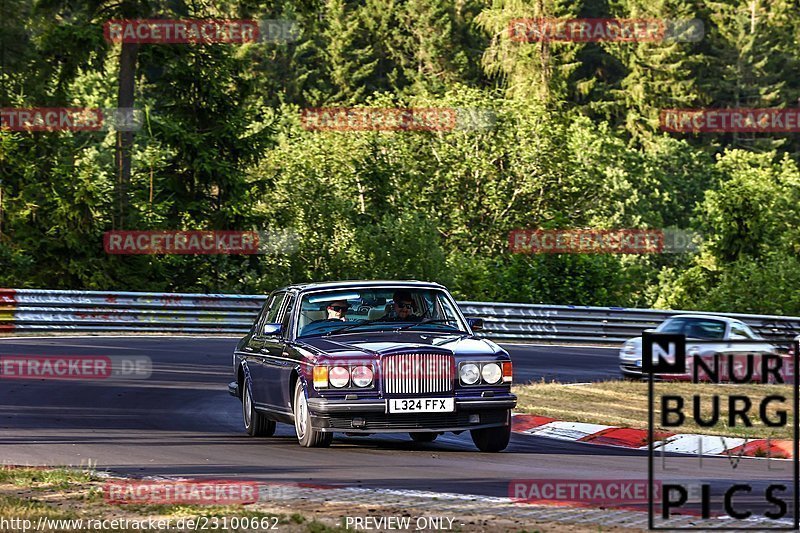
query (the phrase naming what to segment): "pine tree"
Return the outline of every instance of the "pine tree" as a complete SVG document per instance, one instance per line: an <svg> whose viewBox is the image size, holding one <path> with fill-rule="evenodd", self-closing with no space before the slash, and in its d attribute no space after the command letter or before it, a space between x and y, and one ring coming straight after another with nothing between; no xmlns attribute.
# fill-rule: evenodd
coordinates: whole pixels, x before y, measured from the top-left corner
<svg viewBox="0 0 800 533"><path fill-rule="evenodd" d="M488 34L490 40L483 57L483 66L487 74L498 79L510 97L531 98L547 102L558 102L568 94L567 79L577 67L576 59L584 44L574 42L554 42L546 40L527 42L511 39L510 24L514 19L550 19L573 18L579 10L579 4L557 0L536 0L533 5L524 0L498 0L480 13L476 19L477 25Z"/></svg>
<svg viewBox="0 0 800 533"><path fill-rule="evenodd" d="M707 4L711 26L707 36L710 52L706 68L698 73L698 84L703 92L705 105L717 108L750 108L797 107L800 90L800 82L794 74L800 69L800 58L797 53L797 37L800 27L794 2L783 0L741 0L734 2L711 2ZM795 140L788 146L791 136L771 134L735 133L716 136L716 141L730 148L738 147L763 151L781 148L797 152L800 148Z"/></svg>
<svg viewBox="0 0 800 533"><path fill-rule="evenodd" d="M615 57L626 70L626 76L595 107L604 111L604 115L620 126L637 142L645 142L654 135L661 135L660 114L663 109L690 108L699 105L700 96L695 80L703 60L702 48L699 42L683 40L691 37L685 33L679 40L671 33L675 27L671 22L686 23L696 18L696 12L689 2L681 0L661 0L657 2L637 0L629 0L611 7L613 17L661 21L665 37L627 43L623 42L608 42L601 45L606 52Z"/></svg>
<svg viewBox="0 0 800 533"><path fill-rule="evenodd" d="M325 67L331 87L328 103L360 103L381 86L376 86L375 71L378 65L378 60L367 37L359 8L349 7L344 0L329 0L326 7L325 20L326 24L322 34L325 45Z"/></svg>

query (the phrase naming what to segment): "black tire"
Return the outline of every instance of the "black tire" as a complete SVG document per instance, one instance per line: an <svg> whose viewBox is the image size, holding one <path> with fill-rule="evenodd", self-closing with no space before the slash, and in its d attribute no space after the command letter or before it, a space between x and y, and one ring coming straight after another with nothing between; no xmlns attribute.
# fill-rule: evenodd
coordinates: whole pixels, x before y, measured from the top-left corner
<svg viewBox="0 0 800 533"><path fill-rule="evenodd" d="M268 419L261 413L255 410L251 391L246 378L243 383L242 400L244 425L247 432L250 436L257 437L270 437L275 433L276 427L276 422Z"/></svg>
<svg viewBox="0 0 800 533"><path fill-rule="evenodd" d="M437 438L439 434L434 432L427 432L421 433L420 431L415 433L411 433L409 434L412 440L416 442L423 443L428 443L432 442Z"/></svg>
<svg viewBox="0 0 800 533"><path fill-rule="evenodd" d="M304 447L313 448L330 446L333 438L333 432L327 433L314 429L311 424L310 415L302 383L298 380L295 387L293 407L295 422L295 428L299 444Z"/></svg>
<svg viewBox="0 0 800 533"><path fill-rule="evenodd" d="M471 436L474 443L481 452L498 452L504 450L509 444L511 432L511 425L504 425L504 426L471 430Z"/></svg>

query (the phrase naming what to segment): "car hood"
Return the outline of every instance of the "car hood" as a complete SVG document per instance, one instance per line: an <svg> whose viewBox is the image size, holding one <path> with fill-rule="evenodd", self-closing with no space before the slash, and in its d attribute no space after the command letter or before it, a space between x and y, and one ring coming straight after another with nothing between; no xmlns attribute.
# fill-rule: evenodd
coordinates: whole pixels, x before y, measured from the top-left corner
<svg viewBox="0 0 800 533"><path fill-rule="evenodd" d="M402 332L357 333L338 335L327 337L313 337L301 339L298 344L317 353L321 352L330 356L372 356L411 351L426 351L459 355L494 355L507 353L495 343L487 339L479 339L470 336L427 332L400 331Z"/></svg>

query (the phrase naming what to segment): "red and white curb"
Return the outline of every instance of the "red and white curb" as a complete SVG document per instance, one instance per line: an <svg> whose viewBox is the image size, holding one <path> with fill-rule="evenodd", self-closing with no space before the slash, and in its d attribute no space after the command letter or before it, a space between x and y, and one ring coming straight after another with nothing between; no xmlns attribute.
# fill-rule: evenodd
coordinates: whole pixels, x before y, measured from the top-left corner
<svg viewBox="0 0 800 533"><path fill-rule="evenodd" d="M644 450L648 449L648 430L619 427L599 424L559 421L553 418L527 414L514 414L512 418L512 431L516 433L591 444ZM667 432L655 432L654 450L660 451L698 455L725 455L779 459L789 459L793 457L794 443L790 440L750 439L693 434L678 434Z"/></svg>

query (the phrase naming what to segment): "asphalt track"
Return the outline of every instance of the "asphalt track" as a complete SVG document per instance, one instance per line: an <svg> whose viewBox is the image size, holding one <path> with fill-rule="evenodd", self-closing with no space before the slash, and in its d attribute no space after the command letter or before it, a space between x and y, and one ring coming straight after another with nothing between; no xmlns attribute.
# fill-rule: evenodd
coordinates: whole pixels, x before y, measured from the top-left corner
<svg viewBox="0 0 800 533"><path fill-rule="evenodd" d="M0 379L0 463L23 465L85 465L129 476L167 476L313 483L325 485L417 490L508 497L509 481L523 479L581 479L618 480L647 479L647 454L636 450L614 449L514 434L508 450L497 455L477 452L467 434L441 436L434 444L415 444L405 435L350 438L339 434L330 449L305 449L298 446L291 427L279 424L276 438L250 439L242 429L240 402L226 393L234 338L144 337L65 337L57 338L0 338L0 355L74 355L147 356L153 360L153 375L145 380L64 381ZM616 351L607 348L506 345L514 360L516 381L558 378L567 381L585 381L616 377ZM753 480L756 487L770 480L791 480L791 462L769 464L762 460L745 459L733 470L727 458L704 458L700 466L696 457L668 457L671 479L693 479L710 483L715 491L729 480Z"/></svg>

